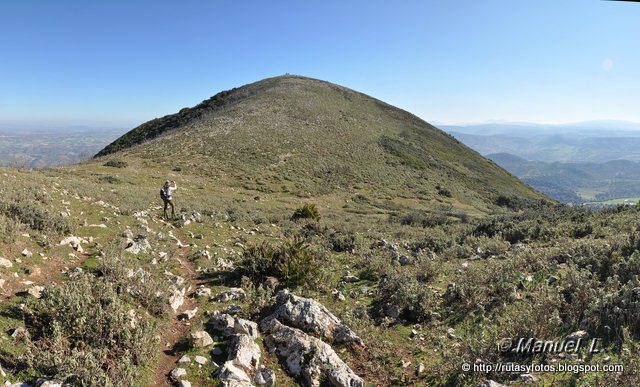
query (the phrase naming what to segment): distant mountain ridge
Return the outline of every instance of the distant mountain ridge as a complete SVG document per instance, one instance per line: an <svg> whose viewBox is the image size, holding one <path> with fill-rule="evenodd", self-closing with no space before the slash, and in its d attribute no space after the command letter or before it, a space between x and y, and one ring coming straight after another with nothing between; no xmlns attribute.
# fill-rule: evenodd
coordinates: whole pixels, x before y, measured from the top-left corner
<svg viewBox="0 0 640 387"><path fill-rule="evenodd" d="M99 152L96 157L126 158L135 157L212 176L232 176L246 186L269 191L283 190L302 194L306 192L319 194L342 190L374 190L377 195L408 196L485 209L493 206L497 197L502 194L537 200L546 198L522 183L505 171L447 134L409 113L366 95L332 83L298 76L282 76L264 80L220 93L192 108L186 108L175 114L152 120L130 131Z"/></svg>
<svg viewBox="0 0 640 387"><path fill-rule="evenodd" d="M622 159L640 161L640 124L615 121L598 121L575 124L554 125L532 124L487 124L463 126L442 126L442 128L467 145L484 155L499 153L508 153L522 157L526 159L548 162L604 162Z"/></svg>
<svg viewBox="0 0 640 387"><path fill-rule="evenodd" d="M577 203L588 201L599 201L640 196L640 163L627 160L614 160L602 163L570 163L531 161L506 153L489 154L487 157L517 176L523 181L559 201Z"/></svg>

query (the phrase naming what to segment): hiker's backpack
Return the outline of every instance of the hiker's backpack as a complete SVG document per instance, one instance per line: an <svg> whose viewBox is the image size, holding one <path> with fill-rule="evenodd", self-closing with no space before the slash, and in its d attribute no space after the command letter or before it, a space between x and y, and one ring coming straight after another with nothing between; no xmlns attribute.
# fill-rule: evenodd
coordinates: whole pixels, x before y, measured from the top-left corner
<svg viewBox="0 0 640 387"><path fill-rule="evenodd" d="M163 201L164 201L168 200L167 193L164 188L161 188L160 192L160 196Z"/></svg>

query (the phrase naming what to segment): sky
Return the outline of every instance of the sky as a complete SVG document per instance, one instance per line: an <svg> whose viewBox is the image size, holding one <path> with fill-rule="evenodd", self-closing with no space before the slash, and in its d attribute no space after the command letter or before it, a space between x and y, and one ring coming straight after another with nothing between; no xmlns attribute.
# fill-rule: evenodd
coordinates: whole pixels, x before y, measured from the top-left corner
<svg viewBox="0 0 640 387"><path fill-rule="evenodd" d="M324 0L318 1L111 0L107 2L66 0L1 0L0 5L0 125L95 125L130 127L195 104L221 91L287 72L326 80L355 89L407 110L432 123L453 124L492 121L559 123L606 119L640 122L640 4L594 0L479 1L475 0L365 1Z"/></svg>

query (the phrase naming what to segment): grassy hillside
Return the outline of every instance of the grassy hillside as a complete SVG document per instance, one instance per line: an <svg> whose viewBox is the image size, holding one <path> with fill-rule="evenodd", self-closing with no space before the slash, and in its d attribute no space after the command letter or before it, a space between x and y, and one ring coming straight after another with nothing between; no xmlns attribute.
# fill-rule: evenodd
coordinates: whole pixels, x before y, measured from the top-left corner
<svg viewBox="0 0 640 387"><path fill-rule="evenodd" d="M46 375L78 385L169 385L165 373L182 366L193 385L219 385L214 363L199 365L192 360L198 355L222 365L228 353L227 341L219 337L206 349L189 344L189 334L203 329L217 337L208 322L213 312L235 310L236 315L256 322L271 312L276 290L283 289L320 301L363 339L366 350L334 344L337 354L369 385L475 385L487 379L518 386L524 378L512 373L462 372L461 363L487 362L625 364L626 373L533 373L540 384L636 385L640 331L637 321L638 259L640 252L636 207L596 212L548 205L516 213L475 218L435 217L410 200L398 200L394 208L382 211L360 195L346 197L332 194L303 198L285 193L265 194L252 189L221 184L219 180L181 172L131 159L128 164L96 162L44 171L0 170L5 182L0 188L0 256L11 262L10 267L0 267L4 301L0 306L0 361L9 381L30 380ZM515 357L495 350L504 337L531 337L560 340L579 329L600 340L605 352L564 357L560 354ZM162 221L157 188L168 175L179 182L175 198L179 220ZM301 382L284 371L284 363L264 348L262 337L256 340L262 350L261 363L275 371L279 386L296 386ZM190 289L177 313L168 308L173 287ZM215 296L236 286L245 290L246 298L219 302ZM285 251L291 257L286 274L273 265L274 251ZM315 203L320 219L292 217L306 203ZM149 248L136 254L125 248L129 237L138 242L149 241ZM69 235L83 237L82 251L58 243ZM179 312L199 308L193 320L178 320ZM268 275L280 281L275 290L262 285ZM212 298L195 296L198 287L210 288ZM41 299L26 292L43 285ZM190 363L177 363L184 354L192 359ZM221 354L212 356L211 348L218 348Z"/></svg>
<svg viewBox="0 0 640 387"><path fill-rule="evenodd" d="M184 172L226 179L242 186L266 193L291 193L302 196L346 192L372 192L377 200L392 200L397 197L407 197L433 205L446 204L462 209L470 208L472 212L487 212L500 194L528 199L543 199L542 195L525 186L503 170L448 135L411 114L352 90L327 82L295 76L284 76L268 79L218 94L193 108L182 110L176 114L150 121L132 130L98 153L97 157L134 158L148 160L148 165L158 164Z"/></svg>

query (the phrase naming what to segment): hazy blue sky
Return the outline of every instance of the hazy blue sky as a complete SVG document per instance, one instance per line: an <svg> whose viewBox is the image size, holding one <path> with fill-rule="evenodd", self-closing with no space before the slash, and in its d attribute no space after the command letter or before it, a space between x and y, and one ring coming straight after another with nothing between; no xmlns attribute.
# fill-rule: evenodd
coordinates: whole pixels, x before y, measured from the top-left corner
<svg viewBox="0 0 640 387"><path fill-rule="evenodd" d="M406 109L431 122L457 123L496 120L539 122L565 122L604 119L640 120L640 4L593 0L415 1L188 1L141 0L81 1L1 0L0 5L0 122L104 123L129 126L191 106L222 90L288 72L319 78L348 86Z"/></svg>

